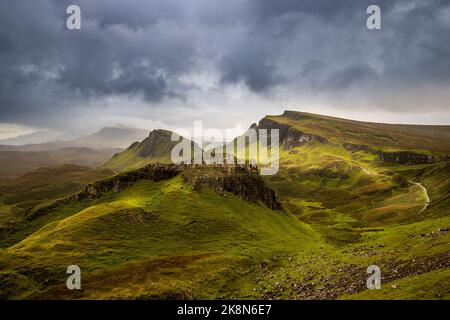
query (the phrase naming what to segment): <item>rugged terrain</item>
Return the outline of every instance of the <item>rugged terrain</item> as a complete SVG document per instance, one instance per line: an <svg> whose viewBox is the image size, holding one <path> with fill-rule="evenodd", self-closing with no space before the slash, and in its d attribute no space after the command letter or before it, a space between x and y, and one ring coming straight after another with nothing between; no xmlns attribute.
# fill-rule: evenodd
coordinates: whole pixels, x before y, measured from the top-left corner
<svg viewBox="0 0 450 320"><path fill-rule="evenodd" d="M137 141L133 143L125 150L116 154L102 166L111 169L117 172L138 168L151 163L172 163L171 152L175 145L177 145L182 138L181 136L175 135L179 140L172 141L172 132L167 130L157 129L150 132L148 136L143 140L141 142ZM202 149L197 144L190 140L191 146L191 161L195 151L202 153Z"/></svg>
<svg viewBox="0 0 450 320"><path fill-rule="evenodd" d="M147 134L146 130L124 127L105 127L97 132L71 140L61 141L54 141L43 143L33 143L17 145L5 144L4 143L20 142L27 141L26 136L19 137L15 139L5 140L0 140L0 184L11 180L23 174L42 167L49 167L63 165L75 165L84 166L92 168L99 167L112 157L115 153L119 152L135 141L143 139Z"/></svg>
<svg viewBox="0 0 450 320"><path fill-rule="evenodd" d="M167 298L206 299L218 298L321 299L450 299L450 160L450 126L423 126L368 123L292 111L286 111L283 115L266 117L251 128L280 129L280 170L275 176L260 176L255 166L170 165L170 152L175 142L170 141L170 131L153 130L148 137L111 158L101 169L72 168L67 176L53 168L24 175L0 189L1 197L0 217L5 217L0 232L0 297L10 299L132 298L147 299ZM78 264L82 271L82 290L68 291L65 286L67 265ZM379 291L366 289L367 267L374 264L381 268L382 287ZM64 183L76 180L70 187ZM241 157L245 150L238 150Z"/></svg>

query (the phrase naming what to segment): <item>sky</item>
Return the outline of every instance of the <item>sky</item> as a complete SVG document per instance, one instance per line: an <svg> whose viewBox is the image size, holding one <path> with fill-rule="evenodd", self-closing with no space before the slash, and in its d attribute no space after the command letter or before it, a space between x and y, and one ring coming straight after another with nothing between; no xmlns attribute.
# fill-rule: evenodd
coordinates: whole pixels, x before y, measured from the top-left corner
<svg viewBox="0 0 450 320"><path fill-rule="evenodd" d="M268 114L279 114L288 109L374 122L435 124L450 124L450 1L446 0L278 0L141 0L72 0L1 0L0 5L0 140L34 132L46 132L69 137L92 132L104 126L125 125L149 129L162 128L171 129L192 127L194 121L201 120L206 128L230 129L238 133ZM71 3L81 7L81 30L66 29L66 9ZM366 28L367 6L377 4L381 10L381 30L370 30Z"/></svg>

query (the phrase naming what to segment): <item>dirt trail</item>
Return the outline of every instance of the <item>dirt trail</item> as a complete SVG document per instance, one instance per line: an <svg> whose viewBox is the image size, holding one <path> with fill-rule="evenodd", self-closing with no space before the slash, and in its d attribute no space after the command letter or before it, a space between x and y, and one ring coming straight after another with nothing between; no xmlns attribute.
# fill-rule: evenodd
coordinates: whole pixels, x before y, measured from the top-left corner
<svg viewBox="0 0 450 320"><path fill-rule="evenodd" d="M416 185L422 189L423 193L425 196L426 201L423 208L418 212L419 214L426 210L430 204L430 199L426 188L420 183L412 181L408 181L412 184Z"/></svg>

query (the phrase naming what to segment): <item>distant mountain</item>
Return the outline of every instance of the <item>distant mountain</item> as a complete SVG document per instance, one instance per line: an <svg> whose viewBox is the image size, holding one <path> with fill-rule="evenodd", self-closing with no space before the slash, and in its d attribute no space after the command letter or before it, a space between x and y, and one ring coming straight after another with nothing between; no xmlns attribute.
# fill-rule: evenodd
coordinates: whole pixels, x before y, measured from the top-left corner
<svg viewBox="0 0 450 320"><path fill-rule="evenodd" d="M14 178L25 173L39 168L67 164L72 164L89 167L98 167L110 158L115 153L120 149L107 149L97 150L89 148L63 148L58 150L36 151L0 151L0 183Z"/></svg>
<svg viewBox="0 0 450 320"><path fill-rule="evenodd" d="M146 138L141 142L134 142L125 150L114 155L109 161L105 163L104 167L117 171L132 169L138 168L150 163L172 163L171 156L172 149L180 142L178 141L171 141L172 132L167 130L159 129L151 131L147 138ZM199 150L201 153L201 148L193 142L191 142L193 149Z"/></svg>
<svg viewBox="0 0 450 320"><path fill-rule="evenodd" d="M30 144L13 146L9 145L2 145L0 140L0 150L19 151L34 151L55 150L65 148L88 148L97 149L120 148L126 148L130 143L144 139L147 134L147 130L125 127L105 127L99 131L73 140L63 141L55 141L44 143Z"/></svg>
<svg viewBox="0 0 450 320"><path fill-rule="evenodd" d="M32 133L23 135L13 138L6 139L0 140L0 147L11 146L21 146L29 144L39 144L59 140L61 139L60 135L56 133L44 130L39 130Z"/></svg>
<svg viewBox="0 0 450 320"><path fill-rule="evenodd" d="M125 148L135 141L140 141L146 137L148 132L147 130L133 128L123 127L106 127L93 134L81 137L77 139L72 141L71 144L76 147L88 147L96 149L107 148Z"/></svg>

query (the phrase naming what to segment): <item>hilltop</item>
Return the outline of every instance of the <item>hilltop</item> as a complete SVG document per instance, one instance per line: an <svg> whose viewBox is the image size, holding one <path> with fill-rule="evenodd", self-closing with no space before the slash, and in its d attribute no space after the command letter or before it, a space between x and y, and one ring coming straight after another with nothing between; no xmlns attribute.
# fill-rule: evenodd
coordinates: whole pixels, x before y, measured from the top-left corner
<svg viewBox="0 0 450 320"><path fill-rule="evenodd" d="M317 136L328 140L334 142L359 146L365 146L376 150L395 151L401 150L420 151L427 153L431 152L446 155L450 154L450 126L438 125L419 125L389 124L364 122L302 112L290 111L285 111L282 115L274 116L267 116L260 121L257 127L264 128L278 127L282 130L281 136L285 137L289 130L294 130L308 134L312 137Z"/></svg>
<svg viewBox="0 0 450 320"><path fill-rule="evenodd" d="M137 141L133 143L125 150L116 154L108 161L104 165L104 167L117 171L135 169L150 163L172 163L171 152L175 145L179 144L179 141L171 141L172 132L167 130L157 129L150 132L148 136L143 141L139 142ZM200 147L193 142L191 142L192 148L192 153L195 150L202 152Z"/></svg>

